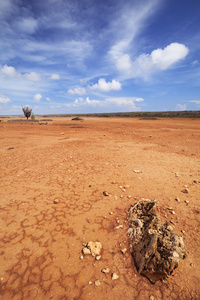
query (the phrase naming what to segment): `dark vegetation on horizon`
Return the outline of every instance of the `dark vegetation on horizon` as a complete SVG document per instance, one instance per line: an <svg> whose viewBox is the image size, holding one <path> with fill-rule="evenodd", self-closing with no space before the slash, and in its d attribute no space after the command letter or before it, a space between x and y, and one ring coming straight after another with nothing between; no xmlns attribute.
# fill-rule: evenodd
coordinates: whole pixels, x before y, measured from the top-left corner
<svg viewBox="0 0 200 300"><path fill-rule="evenodd" d="M168 118L200 118L200 111L164 111L160 112L125 112L105 113L97 113L77 114L54 114L38 115L34 115L36 116L44 118L57 117L106 117L137 117L141 118L150 119L163 118L161 117ZM0 116L0 118L18 117L23 118L25 117L19 116ZM47 119L42 119L44 120L39 120L42 121L47 121Z"/></svg>
<svg viewBox="0 0 200 300"><path fill-rule="evenodd" d="M148 119L161 117L170 118L178 118L176 117L185 118L200 118L200 111L169 111L163 112L165 111L161 112L128 112L108 113L100 113L80 114L54 114L42 115L42 117L71 117L75 116L84 117L131 117L148 118Z"/></svg>

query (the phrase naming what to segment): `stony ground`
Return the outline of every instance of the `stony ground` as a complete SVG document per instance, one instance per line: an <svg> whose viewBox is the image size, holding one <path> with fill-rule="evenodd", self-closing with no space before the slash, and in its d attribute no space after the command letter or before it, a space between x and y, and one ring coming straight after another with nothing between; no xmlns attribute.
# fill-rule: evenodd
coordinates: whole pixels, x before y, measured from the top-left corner
<svg viewBox="0 0 200 300"><path fill-rule="evenodd" d="M200 299L200 254L199 250L200 238L199 234L200 226L200 120L186 119L141 120L136 118L132 119L114 118L87 118L83 121L73 121L69 118L55 118L47 124L29 123L7 123L5 118L0 123L0 194L0 253L1 257L0 272L0 299L116 299L183 299ZM170 221L179 235L183 236L188 255L181 265L167 281L151 284L148 279L138 274L129 250L127 214L129 207L142 198L156 199L162 219ZM82 250L88 241L100 242L102 247L99 260L91 255L83 255ZM123 248L128 250L122 253ZM105 269L110 272L101 272Z"/></svg>

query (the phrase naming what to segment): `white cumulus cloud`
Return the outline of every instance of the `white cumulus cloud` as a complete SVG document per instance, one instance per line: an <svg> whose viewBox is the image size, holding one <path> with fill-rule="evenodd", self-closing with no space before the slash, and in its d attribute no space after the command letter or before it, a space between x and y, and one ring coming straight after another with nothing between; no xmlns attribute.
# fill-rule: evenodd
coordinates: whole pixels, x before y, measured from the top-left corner
<svg viewBox="0 0 200 300"><path fill-rule="evenodd" d="M106 82L106 80L102 78L100 78L98 82L98 83L95 84L91 86L88 87L93 90L98 90L106 92L113 91L117 91L121 89L121 84L120 82L113 79L112 82Z"/></svg>
<svg viewBox="0 0 200 300"><path fill-rule="evenodd" d="M142 54L133 61L132 61L130 57L127 53L116 60L116 66L119 71L125 74L128 78L142 77L146 77L151 73L159 70L162 71L166 70L176 63L185 58L189 54L189 49L185 45L178 43L172 43L163 49L158 48L152 51L151 54Z"/></svg>
<svg viewBox="0 0 200 300"><path fill-rule="evenodd" d="M7 103L11 101L10 98L7 97L3 95L0 95L0 103L6 104Z"/></svg>
<svg viewBox="0 0 200 300"><path fill-rule="evenodd" d="M171 43L171 44L162 50L163 49L157 49L153 51L152 50L151 57L152 63L159 69L161 70L165 70L171 66L173 64L186 57L189 52L189 50L185 45L178 43Z"/></svg>
<svg viewBox="0 0 200 300"><path fill-rule="evenodd" d="M132 68L132 62L130 56L128 54L124 54L126 55L122 55L116 62L116 65L118 70L124 72L128 74L131 74Z"/></svg>
<svg viewBox="0 0 200 300"><path fill-rule="evenodd" d="M2 69L1 70L2 73L7 76L12 78L17 77L21 76L19 75L21 74L17 73L16 69L14 67L10 66L4 65Z"/></svg>
<svg viewBox="0 0 200 300"><path fill-rule="evenodd" d="M33 72L22 74L16 71L15 67L11 66L4 65L1 70L1 74L2 73L6 76L12 78L23 78L27 79L31 81L35 81L36 82L41 80L41 78L39 74L35 72Z"/></svg>
<svg viewBox="0 0 200 300"><path fill-rule="evenodd" d="M60 75L58 74L51 74L51 77L49 77L53 80L60 80Z"/></svg>
<svg viewBox="0 0 200 300"><path fill-rule="evenodd" d="M76 95L74 94L81 95L86 94L86 90L83 88L77 87L79 88L74 88L73 90L71 89L68 90L68 93L72 95Z"/></svg>
<svg viewBox="0 0 200 300"><path fill-rule="evenodd" d="M41 100L42 96L42 95L38 93L39 94L35 94L34 97L34 101L39 102Z"/></svg>

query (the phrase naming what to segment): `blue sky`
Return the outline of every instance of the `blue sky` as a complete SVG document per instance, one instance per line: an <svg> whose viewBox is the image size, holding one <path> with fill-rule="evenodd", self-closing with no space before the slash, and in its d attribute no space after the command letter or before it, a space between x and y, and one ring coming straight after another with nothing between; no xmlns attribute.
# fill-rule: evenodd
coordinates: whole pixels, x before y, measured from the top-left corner
<svg viewBox="0 0 200 300"><path fill-rule="evenodd" d="M0 115L22 114L21 105L29 105L35 114L111 112L181 110L200 110L200 0L194 0L62 0L0 0Z"/></svg>

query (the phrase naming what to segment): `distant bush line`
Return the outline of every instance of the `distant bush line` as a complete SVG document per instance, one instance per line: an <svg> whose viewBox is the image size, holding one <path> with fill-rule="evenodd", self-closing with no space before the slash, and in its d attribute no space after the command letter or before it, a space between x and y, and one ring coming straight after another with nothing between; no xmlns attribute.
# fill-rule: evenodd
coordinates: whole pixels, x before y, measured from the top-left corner
<svg viewBox="0 0 200 300"><path fill-rule="evenodd" d="M84 114L80 114L77 116L82 117L136 117L148 119L157 118L163 118L161 117L168 118L200 118L200 111L168 111L164 112L130 112L110 113L98 113ZM41 117L73 117L76 115L72 114L57 114L53 115L44 115Z"/></svg>

